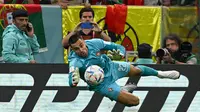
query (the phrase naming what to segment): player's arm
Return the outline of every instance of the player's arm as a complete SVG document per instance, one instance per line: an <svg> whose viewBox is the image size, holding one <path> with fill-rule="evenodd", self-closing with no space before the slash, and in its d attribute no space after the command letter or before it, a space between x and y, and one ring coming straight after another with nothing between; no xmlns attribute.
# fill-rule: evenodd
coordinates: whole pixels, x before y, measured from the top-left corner
<svg viewBox="0 0 200 112"><path fill-rule="evenodd" d="M112 42L108 43L109 42L104 42L105 46L104 49L108 49L107 55L110 59L115 60L120 60L124 58L125 56L125 48L122 46L118 44Z"/></svg>
<svg viewBox="0 0 200 112"><path fill-rule="evenodd" d="M117 44L113 42L109 42L98 39L99 40L95 40L95 41L99 41L94 44L97 45L100 49L101 50L108 50L108 53L107 54L111 59L116 60L122 60L120 59L124 58L125 54L125 48L121 45Z"/></svg>

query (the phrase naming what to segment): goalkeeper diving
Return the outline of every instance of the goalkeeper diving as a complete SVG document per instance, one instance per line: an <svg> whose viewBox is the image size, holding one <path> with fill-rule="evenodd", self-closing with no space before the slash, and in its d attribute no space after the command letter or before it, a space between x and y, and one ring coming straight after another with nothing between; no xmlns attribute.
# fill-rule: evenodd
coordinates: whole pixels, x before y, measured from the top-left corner
<svg viewBox="0 0 200 112"><path fill-rule="evenodd" d="M76 87L79 82L80 78L82 79L88 84L89 90L97 92L103 95L104 96L121 103L127 106L135 106L139 104L139 98L131 93L128 91L130 91L136 88L136 86L134 85L127 85L123 87L121 87L116 83L116 79L117 80L124 77L141 76L155 76L161 78L177 79L181 76L179 72L174 70L168 71L158 71L152 68L146 66L140 65L134 66L129 63L125 62L119 62L110 60L113 59L118 59L118 60L124 57L125 55L125 49L123 46L116 44L112 42L107 42L100 39L83 40L79 34L78 33L74 33L69 39L69 45L71 49L71 50L68 57L69 65L69 85L72 87ZM96 85L91 85L85 81L84 76L85 70L92 65L97 65L101 67L104 71L104 79L100 84ZM108 50L108 54L101 54L100 51L103 50Z"/></svg>

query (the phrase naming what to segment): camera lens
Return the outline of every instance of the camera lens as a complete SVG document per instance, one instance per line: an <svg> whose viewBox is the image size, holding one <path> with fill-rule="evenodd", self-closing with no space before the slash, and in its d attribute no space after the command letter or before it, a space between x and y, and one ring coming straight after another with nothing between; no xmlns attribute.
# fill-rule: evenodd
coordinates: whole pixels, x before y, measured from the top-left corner
<svg viewBox="0 0 200 112"><path fill-rule="evenodd" d="M165 51L162 49L158 49L156 52L156 56L159 57L163 57L165 55Z"/></svg>
<svg viewBox="0 0 200 112"><path fill-rule="evenodd" d="M156 56L158 57L162 57L166 55L167 55L168 50L165 48L163 49L158 49L156 52Z"/></svg>

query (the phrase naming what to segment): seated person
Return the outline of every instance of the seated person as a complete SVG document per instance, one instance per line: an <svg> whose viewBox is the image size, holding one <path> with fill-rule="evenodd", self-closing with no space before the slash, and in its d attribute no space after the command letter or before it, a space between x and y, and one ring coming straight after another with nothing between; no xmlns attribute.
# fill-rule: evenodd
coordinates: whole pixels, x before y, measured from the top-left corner
<svg viewBox="0 0 200 112"><path fill-rule="evenodd" d="M135 63L136 64L155 64L153 63L152 54L152 46L150 46L150 45L146 43L144 43L140 44L137 48L138 54L138 58Z"/></svg>

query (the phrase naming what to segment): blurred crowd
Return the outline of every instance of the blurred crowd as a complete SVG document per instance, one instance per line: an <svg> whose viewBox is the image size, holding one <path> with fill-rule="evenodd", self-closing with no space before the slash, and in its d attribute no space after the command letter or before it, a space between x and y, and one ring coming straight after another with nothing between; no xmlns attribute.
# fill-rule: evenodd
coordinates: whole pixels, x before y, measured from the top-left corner
<svg viewBox="0 0 200 112"><path fill-rule="evenodd" d="M90 6L90 4L95 5L121 4L136 5L152 5L177 6L175 5L182 6L191 6L195 5L195 0L0 0L0 3L9 4L51 4L60 5L61 8L67 8L67 6L72 5L83 5L83 3L85 3L85 7L81 10L79 14L80 16L80 22L74 29L74 30L63 39L63 47L67 50L69 46L68 44L68 40L70 37L74 32L78 32L82 37L84 40L95 38L95 37L100 38L106 41L112 41L110 37L99 27L97 23L93 21L94 17L94 11ZM154 55L152 52L152 46L147 43L143 43L138 46L137 49L138 54L137 55L137 60L134 62L137 64L156 64L154 63L161 64L198 64L196 56L192 53L192 44L188 42L182 42L179 37L175 34L168 34L164 39L162 44L162 48L158 49ZM10 27L14 28L12 29L16 29L15 25L19 29L23 31L25 35L21 35L22 37L25 36L27 39L27 32L33 34L28 35L28 37L34 38L34 31L32 27L31 29L33 30L28 31L29 27L29 24L27 12L16 12L16 18L13 18L14 26L7 26L7 30L10 30ZM3 49L3 55L5 58L4 54L11 54L4 51L7 47L9 43L5 44L3 45L5 45ZM7 51L13 51L12 43L11 42L11 47L7 48L10 49ZM2 36L5 36L5 38L7 34L5 29L4 33L6 34ZM8 42L10 42L10 37L8 34ZM4 38L3 42L4 44L6 40ZM120 59L123 57L118 57L116 59ZM114 60L113 56L109 57ZM39 46L33 45L36 46L39 50ZM107 53L103 51L102 51L102 53ZM35 43L37 43L36 40ZM155 57L155 59L152 58ZM89 4L88 6L86 5ZM32 44L31 47L33 46Z"/></svg>
<svg viewBox="0 0 200 112"><path fill-rule="evenodd" d="M195 0L0 0L0 3L3 4L57 4L64 8L65 8L69 5L80 5L86 2L88 2L93 5L108 5L119 4L136 5L156 5L173 6L194 6L195 4Z"/></svg>

